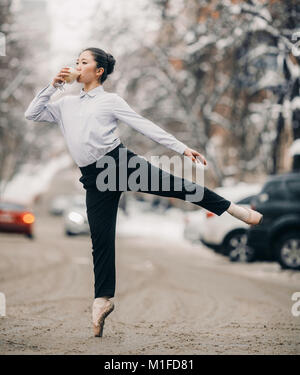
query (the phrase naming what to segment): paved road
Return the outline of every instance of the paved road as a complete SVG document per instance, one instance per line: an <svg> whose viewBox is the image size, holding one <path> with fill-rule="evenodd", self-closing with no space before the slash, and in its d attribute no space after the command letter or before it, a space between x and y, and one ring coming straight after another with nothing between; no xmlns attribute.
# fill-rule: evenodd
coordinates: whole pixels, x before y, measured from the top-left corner
<svg viewBox="0 0 300 375"><path fill-rule="evenodd" d="M94 338L92 334L91 317L91 306L93 298L93 278L90 240L88 236L67 238L63 232L61 218L48 216L44 208L37 212L36 239L32 241L17 235L0 234L0 291L5 293L7 301L7 316L0 318L0 354L7 354L182 354L300 354L300 317L294 317L291 313L291 295L300 289L299 273L277 271L276 264L235 264L203 247L153 238L118 237L116 242L117 254L117 287L114 312L106 319L103 338Z"/></svg>

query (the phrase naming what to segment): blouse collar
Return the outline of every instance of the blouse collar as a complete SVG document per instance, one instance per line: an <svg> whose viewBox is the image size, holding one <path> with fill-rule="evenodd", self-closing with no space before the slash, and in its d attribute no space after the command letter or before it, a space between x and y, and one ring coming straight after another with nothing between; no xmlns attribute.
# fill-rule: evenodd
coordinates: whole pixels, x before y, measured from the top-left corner
<svg viewBox="0 0 300 375"><path fill-rule="evenodd" d="M101 92L105 91L104 90L103 86L101 85L100 85L96 87L88 91L89 92L84 91L83 87L82 89L81 89L79 94L80 98L85 97L83 96L87 95L91 97L93 97Z"/></svg>

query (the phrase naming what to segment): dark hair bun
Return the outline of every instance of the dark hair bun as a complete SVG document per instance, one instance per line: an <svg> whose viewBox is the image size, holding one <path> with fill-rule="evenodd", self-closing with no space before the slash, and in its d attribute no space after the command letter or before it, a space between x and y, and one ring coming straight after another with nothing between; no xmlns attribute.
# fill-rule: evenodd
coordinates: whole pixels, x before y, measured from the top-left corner
<svg viewBox="0 0 300 375"><path fill-rule="evenodd" d="M111 74L113 72L116 61L112 55L107 53L108 64L107 67L107 74Z"/></svg>

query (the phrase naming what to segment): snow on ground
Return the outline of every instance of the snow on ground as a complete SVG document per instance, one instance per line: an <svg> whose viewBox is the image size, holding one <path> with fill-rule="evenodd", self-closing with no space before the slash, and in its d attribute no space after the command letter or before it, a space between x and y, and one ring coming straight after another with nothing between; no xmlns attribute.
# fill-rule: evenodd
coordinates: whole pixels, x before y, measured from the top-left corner
<svg viewBox="0 0 300 375"><path fill-rule="evenodd" d="M118 235L123 236L149 237L177 241L181 241L184 239L183 234L183 216L184 214L182 210L176 208L172 208L164 212L159 211L159 212L145 210L148 206L147 204L133 201L129 203L128 208L129 215L127 216L120 212L120 219L118 222Z"/></svg>
<svg viewBox="0 0 300 375"><path fill-rule="evenodd" d="M161 239L167 239L173 241L185 241L184 236L184 217L187 213L177 208L172 208L164 211L159 209L159 211L152 209L149 202L140 202L130 199L128 203L128 216L123 215L123 212L119 211L118 234L123 236L154 237ZM222 187L214 189L217 192L228 199L233 200L238 200L257 193L261 190L261 184L249 184L242 182L234 186ZM199 214L199 225L201 224Z"/></svg>
<svg viewBox="0 0 300 375"><path fill-rule="evenodd" d="M140 245L143 246L144 242L146 247L150 240L157 241L161 244L165 245L165 250L171 254L175 252L179 252L184 253L188 256L192 254L200 257L202 263L212 267L218 267L224 271L253 279L267 280L275 284L285 284L300 289L300 272L289 270L283 270L277 262L259 261L251 263L238 263L230 262L228 258L215 252L211 249L198 242L190 242L184 238L184 217L187 213L177 208L172 208L164 212L151 210L150 203L141 202L130 200L128 203L129 216L126 216L121 209L118 214L117 233L117 237L134 237L138 239ZM243 195L243 188L240 194ZM196 221L197 215L194 216Z"/></svg>

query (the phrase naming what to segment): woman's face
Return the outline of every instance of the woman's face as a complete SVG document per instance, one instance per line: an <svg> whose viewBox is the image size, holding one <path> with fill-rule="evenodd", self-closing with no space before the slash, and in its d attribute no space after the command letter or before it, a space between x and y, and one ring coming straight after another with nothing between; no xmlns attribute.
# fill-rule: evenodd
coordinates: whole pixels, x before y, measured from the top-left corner
<svg viewBox="0 0 300 375"><path fill-rule="evenodd" d="M104 70L103 68L96 68L96 61L95 61L93 56L90 51L83 51L79 56L77 60L76 61L76 69L80 72L80 76L77 78L77 82L84 83L90 83L94 81L100 82L99 81L99 79Z"/></svg>

